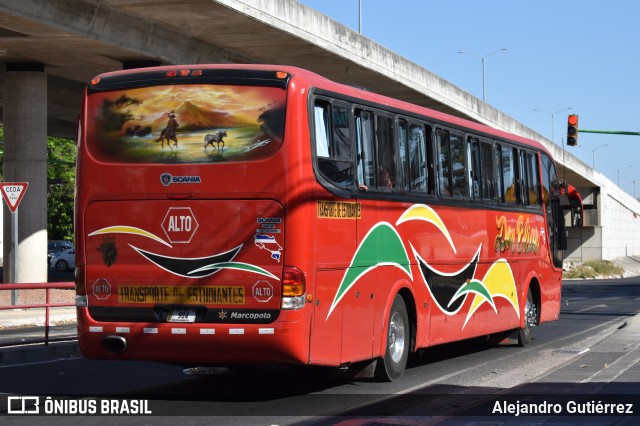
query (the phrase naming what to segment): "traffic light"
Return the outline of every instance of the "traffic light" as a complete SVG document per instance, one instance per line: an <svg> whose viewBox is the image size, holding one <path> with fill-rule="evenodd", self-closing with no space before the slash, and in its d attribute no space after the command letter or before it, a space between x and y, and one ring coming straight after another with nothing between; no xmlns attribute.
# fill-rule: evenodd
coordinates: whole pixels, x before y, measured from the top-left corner
<svg viewBox="0 0 640 426"><path fill-rule="evenodd" d="M570 146L576 146L578 141L578 115L572 114L568 116L567 140L567 144Z"/></svg>

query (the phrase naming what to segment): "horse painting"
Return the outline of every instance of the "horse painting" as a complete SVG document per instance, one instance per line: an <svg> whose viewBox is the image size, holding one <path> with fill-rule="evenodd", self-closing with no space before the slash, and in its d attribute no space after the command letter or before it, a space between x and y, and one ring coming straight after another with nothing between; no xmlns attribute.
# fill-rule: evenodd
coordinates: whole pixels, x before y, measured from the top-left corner
<svg viewBox="0 0 640 426"><path fill-rule="evenodd" d="M208 144L215 148L220 152L221 149L220 144L224 149L225 144L223 138L228 136L227 135L226 131L219 130L212 134L208 134L204 136L204 148L206 151ZM215 142L218 146L213 146Z"/></svg>

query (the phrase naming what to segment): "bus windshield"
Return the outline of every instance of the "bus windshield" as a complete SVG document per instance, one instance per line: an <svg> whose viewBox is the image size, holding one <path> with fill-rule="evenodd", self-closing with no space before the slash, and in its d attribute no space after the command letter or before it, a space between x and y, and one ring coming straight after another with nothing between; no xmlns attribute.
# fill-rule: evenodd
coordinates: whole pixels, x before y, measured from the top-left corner
<svg viewBox="0 0 640 426"><path fill-rule="evenodd" d="M282 144L284 129L285 89L274 87L241 86L202 84L178 84L172 85L143 87L94 93L89 96L87 112L91 127L87 129L88 151L99 161L109 163L201 163L256 160L272 155Z"/></svg>

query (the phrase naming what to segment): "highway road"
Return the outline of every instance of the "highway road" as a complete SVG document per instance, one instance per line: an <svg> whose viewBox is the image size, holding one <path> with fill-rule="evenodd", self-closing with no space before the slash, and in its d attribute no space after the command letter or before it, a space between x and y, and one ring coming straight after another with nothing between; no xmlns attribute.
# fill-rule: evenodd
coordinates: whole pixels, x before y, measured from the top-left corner
<svg viewBox="0 0 640 426"><path fill-rule="evenodd" d="M466 424L477 413L471 410L499 394L505 397L540 393L554 395L586 393L592 398L607 398L603 393L615 395L640 395L639 357L629 360L630 353L640 353L640 339L627 338L622 333L640 311L640 278L615 280L568 281L564 283L561 320L535 328L533 341L525 348L490 345L480 339L425 349L413 358L403 378L395 383L379 383L368 380L356 380L335 369L220 370L210 375L184 375L181 367L147 362L109 362L75 359L0 368L0 392L13 395L63 396L69 399L127 398L145 400L154 416L131 416L126 418L126 424L152 424L278 425L350 425L455 424L456 417ZM4 417L0 416L2 424L86 424L78 417ZM113 424L114 417L92 417L90 424ZM624 366L624 370L608 379L603 374L614 372L614 366ZM0 396L0 414L7 405ZM627 424L623 415L613 423Z"/></svg>

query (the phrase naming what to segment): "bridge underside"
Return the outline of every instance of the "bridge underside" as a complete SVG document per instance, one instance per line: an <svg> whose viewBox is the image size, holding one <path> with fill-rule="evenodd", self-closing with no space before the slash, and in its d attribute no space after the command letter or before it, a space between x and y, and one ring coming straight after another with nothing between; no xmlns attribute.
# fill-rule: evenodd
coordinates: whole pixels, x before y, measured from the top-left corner
<svg viewBox="0 0 640 426"><path fill-rule="evenodd" d="M0 62L5 64L26 63L43 64L47 79L47 134L54 136L73 137L83 88L92 77L103 72L149 64L232 63L268 63L294 65L309 69L336 81L368 88L373 91L466 118L474 117L389 76L395 72L394 68L406 64L406 60L306 7L294 1L261 2L278 15L259 14L260 10L237 1L185 0L112 0L43 2L39 0L0 0ZM389 67L376 70L362 65L363 58L385 54ZM343 38L323 41L324 31ZM310 33L314 28L319 30L320 36ZM0 108L4 108L3 96L0 100ZM5 91L1 85L0 96Z"/></svg>

